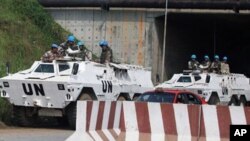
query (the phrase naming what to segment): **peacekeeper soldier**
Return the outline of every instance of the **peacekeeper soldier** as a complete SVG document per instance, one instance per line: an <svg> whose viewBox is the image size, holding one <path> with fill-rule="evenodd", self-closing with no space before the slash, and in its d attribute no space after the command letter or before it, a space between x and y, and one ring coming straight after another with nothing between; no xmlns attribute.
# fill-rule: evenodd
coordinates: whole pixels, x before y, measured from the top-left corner
<svg viewBox="0 0 250 141"><path fill-rule="evenodd" d="M61 44L60 43L59 53L64 56L66 56L66 50L69 48L71 48L73 51L75 47L76 49L75 38L73 35L69 35L71 36L68 36L67 41Z"/></svg>
<svg viewBox="0 0 250 141"><path fill-rule="evenodd" d="M101 64L105 64L108 63L113 62L112 58L113 59L112 49L108 46L108 42L106 40L102 40L99 42L99 46L103 49L102 50L100 58L100 62Z"/></svg>
<svg viewBox="0 0 250 141"><path fill-rule="evenodd" d="M210 59L208 55L205 55L204 58L204 62L203 60L201 67L202 65L203 72L209 72L211 64L211 63Z"/></svg>
<svg viewBox="0 0 250 141"><path fill-rule="evenodd" d="M199 66L199 62L196 60L196 56L194 53L192 56L191 54L191 59L188 63L188 68L192 70L197 70Z"/></svg>
<svg viewBox="0 0 250 141"><path fill-rule="evenodd" d="M219 60L219 56L217 55L215 55L214 58L214 60L212 64L211 65L211 71L215 73L220 73L221 72L220 68L221 70L221 64Z"/></svg>
<svg viewBox="0 0 250 141"><path fill-rule="evenodd" d="M84 42L79 41L77 44L77 45L79 48L81 52L79 55L76 56L82 58L83 61L91 61L92 59L92 53L86 49L85 44L84 46Z"/></svg>
<svg viewBox="0 0 250 141"><path fill-rule="evenodd" d="M224 55L223 60L221 63L221 73L224 74L229 74L230 72L230 68L228 63L227 62L228 58L225 56Z"/></svg>
<svg viewBox="0 0 250 141"><path fill-rule="evenodd" d="M41 58L42 61L45 62L51 62L56 59L59 58L63 57L59 54L58 49L58 45L56 44L52 44L51 46L51 50L47 51Z"/></svg>

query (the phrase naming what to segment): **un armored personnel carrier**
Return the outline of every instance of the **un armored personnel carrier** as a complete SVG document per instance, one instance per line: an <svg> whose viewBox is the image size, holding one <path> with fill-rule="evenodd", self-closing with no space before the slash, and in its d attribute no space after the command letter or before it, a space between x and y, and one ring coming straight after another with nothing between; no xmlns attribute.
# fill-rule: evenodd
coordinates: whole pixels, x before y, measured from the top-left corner
<svg viewBox="0 0 250 141"><path fill-rule="evenodd" d="M170 88L179 89L183 89L191 91L196 93L203 97L209 104L236 105L246 105L250 100L250 80L245 75L241 74L233 74L235 73L227 74L206 73L202 73L199 71L185 71L182 73L178 74L174 74L172 78L169 80L163 83L156 86L157 87Z"/></svg>
<svg viewBox="0 0 250 141"><path fill-rule="evenodd" d="M151 79L151 71L145 69L139 66L123 64L115 64L111 63L108 65L101 64L89 61L78 61L69 57L67 59L55 60L51 63L45 63L41 61L35 61L29 69L13 74L11 74L0 79L0 87L1 97L8 99L13 106L14 113L17 123L22 126L29 126L33 124L35 117L45 116L54 117L67 117L69 124L73 129L75 127L76 113L76 101L79 100L131 100L135 98L145 91L154 88Z"/></svg>

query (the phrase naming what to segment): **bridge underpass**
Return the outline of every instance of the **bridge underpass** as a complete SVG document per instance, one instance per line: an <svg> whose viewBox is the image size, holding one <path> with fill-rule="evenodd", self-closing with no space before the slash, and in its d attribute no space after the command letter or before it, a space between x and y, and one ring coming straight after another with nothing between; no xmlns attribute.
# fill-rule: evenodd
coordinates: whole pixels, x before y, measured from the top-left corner
<svg viewBox="0 0 250 141"><path fill-rule="evenodd" d="M166 49L166 70L168 78L173 74L177 72L182 72L183 69L187 69L187 63L190 58L191 54L196 54L200 62L202 61L205 54L209 55L212 60L214 55L214 54L218 54L222 59L223 55L228 56L231 72L236 73L242 73L250 77L250 66L247 60L250 60L250 34L249 36L250 30L249 26L250 22L250 14L241 14L203 13L169 13L168 18L167 36ZM163 25L164 21L164 16L157 18L157 20L160 24L158 32L162 32Z"/></svg>
<svg viewBox="0 0 250 141"><path fill-rule="evenodd" d="M68 8L63 7L57 8L53 7L51 8L46 8L60 25L71 32L86 43L88 48L98 55L100 54L100 49L98 45L99 40L105 38L109 41L114 51L114 56L118 62L142 65L152 69L152 78L155 83L157 74L161 74L164 24L164 9L129 8L112 8L108 11L97 8L79 8L74 7ZM215 53L221 56L228 56L232 72L239 73L243 73L250 77L250 67L246 61L250 52L249 46L250 42L248 35L250 28L248 28L250 16L248 11L236 13L232 10L193 10L171 9L170 7L168 14L165 63L165 80L170 78L173 73L180 72L187 67L187 62L193 53L197 54L199 61L202 61L203 55L208 54L212 58Z"/></svg>

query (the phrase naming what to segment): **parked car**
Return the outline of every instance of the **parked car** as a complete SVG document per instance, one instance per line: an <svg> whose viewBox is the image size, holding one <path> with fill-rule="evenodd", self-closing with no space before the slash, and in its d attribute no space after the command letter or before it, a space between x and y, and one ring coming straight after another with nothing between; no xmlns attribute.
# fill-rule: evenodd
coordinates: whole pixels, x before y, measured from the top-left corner
<svg viewBox="0 0 250 141"><path fill-rule="evenodd" d="M136 100L136 101L149 102L154 102L171 103L175 103L192 104L207 104L205 100L197 94L184 90L176 90L160 88L157 88L157 89L150 91L148 91L139 96Z"/></svg>

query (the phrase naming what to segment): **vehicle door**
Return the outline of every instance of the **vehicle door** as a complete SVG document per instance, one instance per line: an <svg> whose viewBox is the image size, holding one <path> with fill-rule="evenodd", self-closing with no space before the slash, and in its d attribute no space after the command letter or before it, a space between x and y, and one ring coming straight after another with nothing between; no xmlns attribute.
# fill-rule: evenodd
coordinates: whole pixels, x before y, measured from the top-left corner
<svg viewBox="0 0 250 141"><path fill-rule="evenodd" d="M202 103L200 99L195 95L191 93L185 93L186 97L187 104L201 104Z"/></svg>

